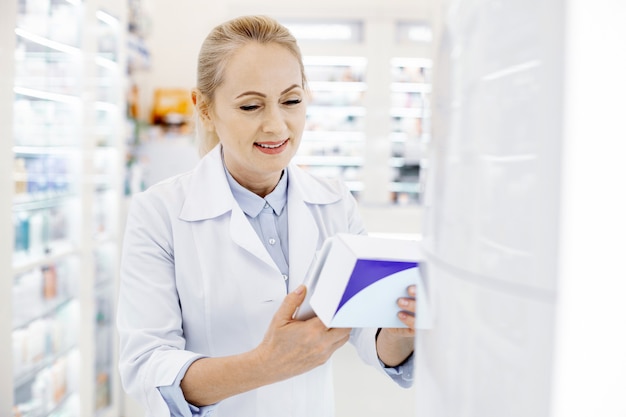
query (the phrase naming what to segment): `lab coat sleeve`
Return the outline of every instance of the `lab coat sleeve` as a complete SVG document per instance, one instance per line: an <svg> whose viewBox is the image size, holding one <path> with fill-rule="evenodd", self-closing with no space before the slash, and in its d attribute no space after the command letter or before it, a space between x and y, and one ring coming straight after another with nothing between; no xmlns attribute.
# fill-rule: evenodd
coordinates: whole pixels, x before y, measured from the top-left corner
<svg viewBox="0 0 626 417"><path fill-rule="evenodd" d="M394 367L386 367L383 362L379 359L376 348L376 338L377 328L361 328L359 329L354 329L351 334L351 342L355 347L363 362L372 366L389 377L401 387L406 388L412 386L413 380L414 358L413 353L405 362L398 366Z"/></svg>
<svg viewBox="0 0 626 417"><path fill-rule="evenodd" d="M180 383L185 373L192 362L189 362L182 368L173 384L169 386L162 386L158 388L170 411L171 417L206 417L210 416L217 406L217 404L201 407L197 407L187 402L180 387Z"/></svg>
<svg viewBox="0 0 626 417"><path fill-rule="evenodd" d="M395 382L400 386L404 388L408 388L412 386L413 382L414 366L414 353L409 356L409 357L405 362L398 366L394 367L385 367L384 363L380 360L380 364L383 368L386 374Z"/></svg>
<svg viewBox="0 0 626 417"><path fill-rule="evenodd" d="M176 286L170 215L165 204L150 192L135 195L130 205L123 245L117 322L120 339L120 354L119 367L123 386L127 392L144 406L151 417L170 417L170 412L157 387L173 385L180 371L186 364L203 356L186 350L182 327L182 316Z"/></svg>

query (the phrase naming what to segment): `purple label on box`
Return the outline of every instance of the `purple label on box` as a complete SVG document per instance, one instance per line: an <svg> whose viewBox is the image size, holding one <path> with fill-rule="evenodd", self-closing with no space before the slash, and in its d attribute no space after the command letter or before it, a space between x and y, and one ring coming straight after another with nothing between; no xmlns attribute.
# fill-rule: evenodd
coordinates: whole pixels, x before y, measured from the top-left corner
<svg viewBox="0 0 626 417"><path fill-rule="evenodd" d="M341 309L344 305L349 300L362 290L374 283L392 274L417 266L418 262L390 261L359 259L356 263L342 297L335 313Z"/></svg>

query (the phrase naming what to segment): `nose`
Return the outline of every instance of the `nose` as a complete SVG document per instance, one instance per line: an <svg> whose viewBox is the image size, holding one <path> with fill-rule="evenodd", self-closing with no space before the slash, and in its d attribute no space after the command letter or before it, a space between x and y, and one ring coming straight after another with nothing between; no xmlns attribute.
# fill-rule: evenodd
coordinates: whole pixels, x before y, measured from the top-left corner
<svg viewBox="0 0 626 417"><path fill-rule="evenodd" d="M271 133L279 135L285 132L287 125L285 118L285 116L281 110L278 105L272 105L266 107L262 128L264 133Z"/></svg>

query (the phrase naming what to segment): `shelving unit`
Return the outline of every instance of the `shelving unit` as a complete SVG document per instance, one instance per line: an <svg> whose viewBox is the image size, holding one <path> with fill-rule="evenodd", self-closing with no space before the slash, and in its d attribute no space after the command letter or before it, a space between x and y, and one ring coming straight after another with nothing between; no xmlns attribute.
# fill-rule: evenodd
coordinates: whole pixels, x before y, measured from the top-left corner
<svg viewBox="0 0 626 417"><path fill-rule="evenodd" d="M367 62L364 57L306 56L304 60L311 92L311 101L308 106L307 121L300 150L296 159L297 163L323 175L342 178L356 195L363 188L361 173L363 162L363 148L365 144L364 122L366 114L363 99L367 86L364 79Z"/></svg>
<svg viewBox="0 0 626 417"><path fill-rule="evenodd" d="M346 19L284 18L284 22L299 40L312 95L312 100L308 109L307 123L300 149L295 162L319 174L342 179L362 202L376 204L415 204L419 202L421 153L430 136L430 109L428 103L430 88L430 43L427 37L428 27L422 23L403 20L400 16L387 16L379 18L365 16Z"/></svg>
<svg viewBox="0 0 626 417"><path fill-rule="evenodd" d="M0 379L0 415L25 417L66 416L117 416L119 407L118 382L115 376L116 344L111 320L114 309L119 233L120 180L124 102L123 98L125 7L124 1L66 0L20 0L3 5L0 50L16 52L2 59L3 84L0 93L2 120L2 155L7 155L5 181L0 186L3 197L0 209L0 247L5 267L0 272L2 315L0 319L0 362L4 371Z"/></svg>
<svg viewBox="0 0 626 417"><path fill-rule="evenodd" d="M390 110L391 124L391 164L394 169L394 179L391 185L392 197L395 202L406 201L417 201L420 194L420 175L425 147L430 139L430 116L429 95L431 91L431 71L432 63L430 59L417 57L403 58L393 57L391 61L391 106Z"/></svg>

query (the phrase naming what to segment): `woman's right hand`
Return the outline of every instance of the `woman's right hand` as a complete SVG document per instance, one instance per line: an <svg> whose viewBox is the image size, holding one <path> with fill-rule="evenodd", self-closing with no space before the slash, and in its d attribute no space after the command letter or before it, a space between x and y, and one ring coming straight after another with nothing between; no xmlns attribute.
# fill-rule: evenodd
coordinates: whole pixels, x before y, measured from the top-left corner
<svg viewBox="0 0 626 417"><path fill-rule="evenodd" d="M306 287L302 285L286 296L273 318L263 340L256 350L261 362L269 365L271 370L278 373L275 377L280 380L301 374L325 363L335 351L349 340L351 328L334 328L328 329L319 318L315 317L305 321L300 321L292 319L294 312L303 301L306 293Z"/></svg>

